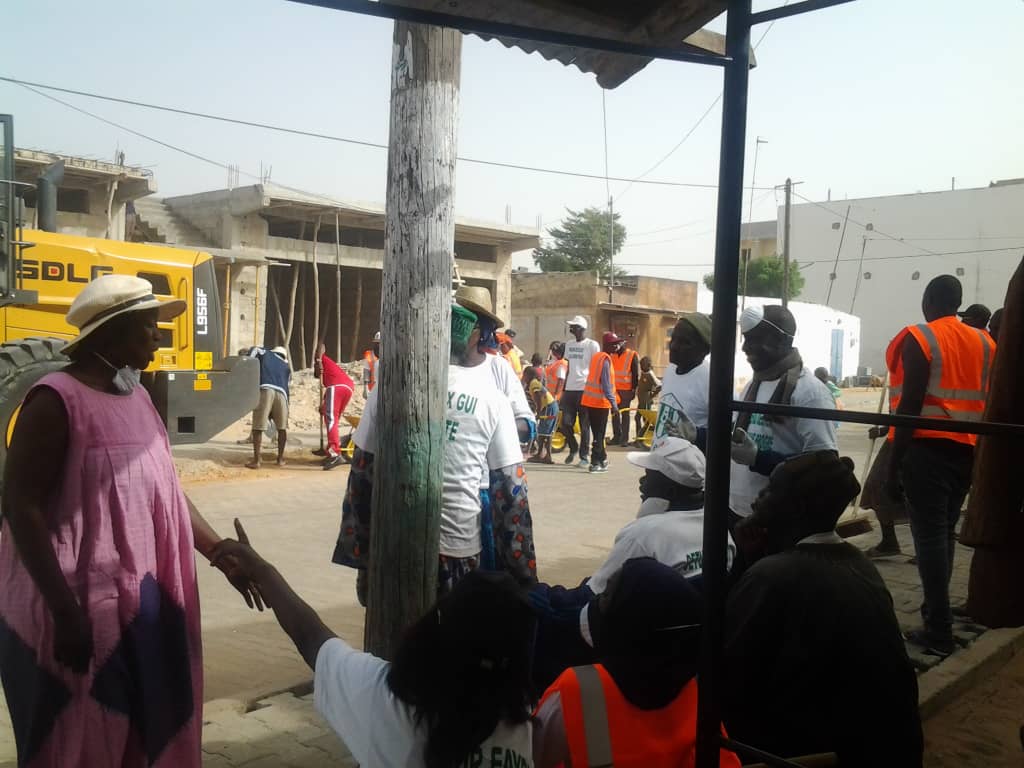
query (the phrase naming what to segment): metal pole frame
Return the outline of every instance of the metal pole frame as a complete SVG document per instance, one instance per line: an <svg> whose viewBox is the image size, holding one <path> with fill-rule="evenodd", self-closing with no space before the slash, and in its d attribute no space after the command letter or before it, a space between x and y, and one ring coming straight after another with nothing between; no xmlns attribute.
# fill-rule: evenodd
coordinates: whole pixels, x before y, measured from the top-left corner
<svg viewBox="0 0 1024 768"><path fill-rule="evenodd" d="M722 701L720 676L724 668L724 609L727 586L727 557L734 359L742 207L745 139L746 132L751 16L751 0L729 0L727 11L726 54L731 60L724 72L712 320L711 348L715 351L710 362L703 543L703 575L705 600L699 668L696 768L714 768L719 765L721 742Z"/></svg>

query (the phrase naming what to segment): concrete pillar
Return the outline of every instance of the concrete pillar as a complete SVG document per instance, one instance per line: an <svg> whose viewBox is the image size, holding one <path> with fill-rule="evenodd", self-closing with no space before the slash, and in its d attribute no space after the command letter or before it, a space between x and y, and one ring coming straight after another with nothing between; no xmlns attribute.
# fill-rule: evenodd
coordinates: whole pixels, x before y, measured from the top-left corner
<svg viewBox="0 0 1024 768"><path fill-rule="evenodd" d="M231 268L230 295L230 321L228 337L229 341L228 350L229 354L234 354L240 348L263 344L266 326L267 296L267 275L268 267L264 266L232 264Z"/></svg>
<svg viewBox="0 0 1024 768"><path fill-rule="evenodd" d="M511 265L512 253L499 246L495 246L495 287L492 292L496 304L495 311L498 316L507 319L511 318Z"/></svg>

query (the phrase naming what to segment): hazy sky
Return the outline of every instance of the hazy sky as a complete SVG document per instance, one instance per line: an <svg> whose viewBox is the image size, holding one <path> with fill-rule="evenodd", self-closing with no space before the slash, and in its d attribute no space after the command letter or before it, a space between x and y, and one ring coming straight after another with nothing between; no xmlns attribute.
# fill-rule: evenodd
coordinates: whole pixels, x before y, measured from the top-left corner
<svg viewBox="0 0 1024 768"><path fill-rule="evenodd" d="M927 190L986 185L992 179L1024 176L1024 85L1019 52L1024 13L1022 0L861 0L774 24L756 53L759 65L751 74L746 177L749 185L755 136L763 136L755 184L770 187L793 177L801 194L818 200ZM70 1L35 0L11 4L0 63L0 75L93 92L383 143L387 142L392 25L387 21L304 6L282 0ZM592 75L469 36L463 47L459 153L464 156L591 173L604 171L601 92ZM342 199L384 201L386 151L212 122L56 93L76 106L219 163L240 165L243 185L269 167L274 181ZM721 93L721 71L710 67L656 61L606 97L611 175L633 178L647 170L677 144ZM0 83L0 111L15 114L17 145L104 159L123 149L128 162L153 169L162 196L226 187L227 171L104 124L9 83ZM613 183L610 189L630 235L617 261L636 273L698 279L713 258L714 190ZM514 223L554 225L566 207L605 205L605 182L463 164L458 169L457 213L502 222L509 205ZM716 106L685 143L648 178L703 183L717 182L720 109ZM781 193L755 192L753 218L774 219ZM778 4L755 1L755 9ZM754 28L755 42L767 27Z"/></svg>

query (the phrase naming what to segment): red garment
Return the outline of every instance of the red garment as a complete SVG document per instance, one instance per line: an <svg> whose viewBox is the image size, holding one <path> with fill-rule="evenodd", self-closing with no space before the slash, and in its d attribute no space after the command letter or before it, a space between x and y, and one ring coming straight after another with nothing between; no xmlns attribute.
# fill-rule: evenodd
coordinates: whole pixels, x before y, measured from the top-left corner
<svg viewBox="0 0 1024 768"><path fill-rule="evenodd" d="M323 402L321 406L321 412L327 432L329 449L332 455L337 455L340 451L339 428L341 417L351 398L354 388L354 383L350 376L336 363L324 354L322 358L322 379L324 386Z"/></svg>

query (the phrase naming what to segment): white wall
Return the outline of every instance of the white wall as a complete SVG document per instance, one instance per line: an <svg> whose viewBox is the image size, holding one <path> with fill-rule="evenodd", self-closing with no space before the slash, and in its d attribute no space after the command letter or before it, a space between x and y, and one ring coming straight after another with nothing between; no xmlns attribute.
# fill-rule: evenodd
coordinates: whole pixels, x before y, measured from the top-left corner
<svg viewBox="0 0 1024 768"><path fill-rule="evenodd" d="M831 371L833 329L843 330L842 359L840 370L833 372L838 380L857 375L861 352L861 321L858 317L820 305L799 301L790 301L789 307L797 322L797 331L794 344L799 350L805 365L812 370L821 366ZM742 339L737 329L737 340L735 366L736 388L741 388L750 380L751 370L741 349ZM713 294L701 287L697 296L698 311L711 314ZM776 298L747 297L746 306L778 305L782 302Z"/></svg>
<svg viewBox="0 0 1024 768"><path fill-rule="evenodd" d="M1024 252L1024 183L1005 186L793 205L791 216L791 250L793 259L799 262L806 282L800 298L855 313L863 318L862 361L878 374L884 370L884 351L889 341L903 326L923 321L919 304L927 281L941 274L957 275L964 287L964 306L979 302L994 310L1003 305L1007 285ZM837 268L833 268L848 205L850 214ZM829 298L829 274L835 270L836 276ZM875 231L865 229L870 222ZM865 259L860 265L862 247ZM862 279L857 290L858 273Z"/></svg>

